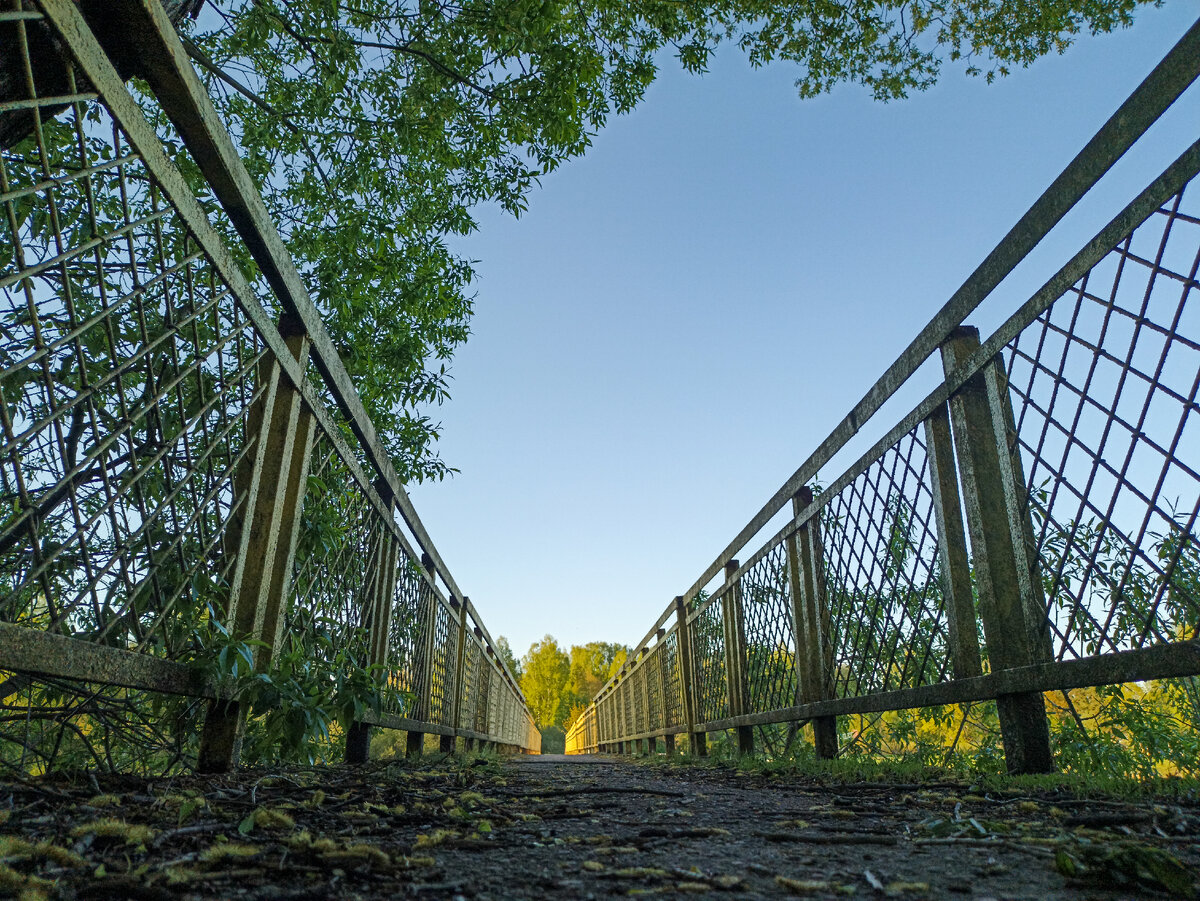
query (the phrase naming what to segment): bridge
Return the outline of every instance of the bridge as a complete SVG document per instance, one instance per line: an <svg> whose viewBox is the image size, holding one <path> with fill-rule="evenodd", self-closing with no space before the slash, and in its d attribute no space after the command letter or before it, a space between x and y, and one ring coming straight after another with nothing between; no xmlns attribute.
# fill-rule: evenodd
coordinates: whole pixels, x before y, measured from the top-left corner
<svg viewBox="0 0 1200 901"><path fill-rule="evenodd" d="M403 734L406 754L492 748L537 755L541 735L477 608L460 588L409 499L328 330L173 28L157 0L122 0L120 38L98 29L72 0L38 0L0 11L0 48L24 73L0 100L4 150L0 189L8 247L2 266L0 517L0 668L7 707L0 759L36 774L69 764L229 773L251 749L257 761L315 734L348 763L366 763L373 735ZM566 736L568 755L706 754L716 742L743 756L809 742L816 759L837 758L845 740L839 717L995 701L1008 771L1026 775L1055 769L1043 697L1049 691L1200 676L1200 496L1198 267L1200 263L1200 142L1192 144L987 337L969 325L973 312L1200 75L1199 22L1116 111L853 409L686 590L668 604ZM852 465L824 486L815 477L902 389L935 366L938 384ZM127 84L114 57L141 59L139 87Z"/></svg>

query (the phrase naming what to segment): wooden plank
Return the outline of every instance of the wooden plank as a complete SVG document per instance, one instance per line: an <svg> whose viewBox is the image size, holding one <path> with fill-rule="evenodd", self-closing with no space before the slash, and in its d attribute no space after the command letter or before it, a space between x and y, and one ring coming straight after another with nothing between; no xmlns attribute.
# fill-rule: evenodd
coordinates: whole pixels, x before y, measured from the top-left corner
<svg viewBox="0 0 1200 901"><path fill-rule="evenodd" d="M1200 675L1200 641L1191 640L1095 657L1045 663L931 685L848 698L834 699L700 724L699 728L714 730L743 726L805 721L816 717L879 712L985 701L1022 692L1048 692L1130 682Z"/></svg>
<svg viewBox="0 0 1200 901"><path fill-rule="evenodd" d="M944 404L932 412L925 425L928 465L938 544L939 566L947 623L952 672L956 678L966 678L982 675L982 669L970 563L963 521L948 409Z"/></svg>
<svg viewBox="0 0 1200 901"><path fill-rule="evenodd" d="M1028 562L1020 546L1023 536L1013 529L1015 495L1024 489L1008 484L1013 472L1003 464L1010 457L1002 414L994 408L995 396L989 393L987 374L979 372L950 399L950 415L974 564L975 583L991 669L997 671L1035 664L1046 659L1032 638L1039 626L1032 619L1046 615L1033 609L1033 600L1027 596L1030 578L1019 571ZM998 708L1007 766L1011 773L1050 772L1054 767L1044 701L1040 693L1028 691L998 698ZM954 331L941 350L947 374L960 367L962 361L979 347L978 331L963 326Z"/></svg>
<svg viewBox="0 0 1200 901"><path fill-rule="evenodd" d="M198 668L188 664L154 657L120 648L110 647L52 632L44 632L32 627L0 622L0 669L35 676L67 679L202 698L217 698L215 687L206 681Z"/></svg>

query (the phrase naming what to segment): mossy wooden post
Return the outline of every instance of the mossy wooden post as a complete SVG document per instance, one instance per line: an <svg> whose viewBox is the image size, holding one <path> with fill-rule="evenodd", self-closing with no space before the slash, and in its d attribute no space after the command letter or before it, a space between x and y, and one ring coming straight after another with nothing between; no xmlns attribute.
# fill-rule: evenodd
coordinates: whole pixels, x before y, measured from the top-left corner
<svg viewBox="0 0 1200 901"><path fill-rule="evenodd" d="M1045 662L1046 643L1036 638L1044 628L1045 610L1038 610L1032 583L1036 580L1025 556L1026 529L1020 523L1028 514L1023 502L1025 484L1017 482L1007 434L1012 412L1007 411L1007 390L993 370L997 364L993 360L971 378L950 398L950 413L974 562L979 611L983 624L990 668L993 672ZM1007 766L1010 773L1037 773L1055 770L1042 693L1031 691L999 696L997 704ZM942 346L943 367L949 375L980 347L977 329L960 326Z"/></svg>
<svg viewBox="0 0 1200 901"><path fill-rule="evenodd" d="M801 684L809 703L833 699L833 651L830 616L825 588L824 558L820 530L819 512L804 522L789 541L796 558L793 568L797 578L792 590L800 599L797 623L797 648L803 647L805 659L803 664ZM815 755L821 759L834 759L839 755L836 716L821 716L812 718ZM812 490L805 485L792 498L794 516L798 516L813 503Z"/></svg>
<svg viewBox="0 0 1200 901"><path fill-rule="evenodd" d="M387 519L377 527L371 546L366 578L362 594L363 622L368 633L367 666L379 668L387 664L393 598L397 579L399 544L391 533L390 527L396 499L385 481L377 480L375 487L384 503ZM371 727L367 722L352 722L347 730L345 759L348 764L362 764L368 761Z"/></svg>
<svg viewBox="0 0 1200 901"><path fill-rule="evenodd" d="M696 730L699 717L698 702L698 694L687 606L682 596L677 596L674 600L676 615L681 698L683 713L686 725L690 753L695 756L707 756L706 733Z"/></svg>
<svg viewBox="0 0 1200 901"><path fill-rule="evenodd" d="M465 598L460 605L455 598L451 596L450 601L458 614L457 645L456 659L454 669L452 716L451 720L456 735L443 736L441 742L441 751L449 753L454 753L458 731L463 728L461 721L462 702L465 691L465 668L467 636L467 626L469 599Z"/></svg>
<svg viewBox="0 0 1200 901"><path fill-rule="evenodd" d="M934 513L937 530L939 565L946 616L952 673L957 680L982 675L979 640L968 548L964 528L948 407L943 403L933 411L924 423Z"/></svg>
<svg viewBox="0 0 1200 901"><path fill-rule="evenodd" d="M736 560L730 560L724 566L725 586L721 599L724 628L726 684L731 718L746 715L749 711L746 669L747 660L743 611L739 580L734 577L740 563ZM736 729L739 755L753 754L754 749L753 726L739 725Z"/></svg>
<svg viewBox="0 0 1200 901"><path fill-rule="evenodd" d="M307 460L296 460L311 451L312 415L303 409L302 390L287 379L275 357L265 356L258 367L259 394L246 416L246 436L253 444L239 463L234 482L235 503L223 537L224 553L236 557L225 612L225 624L235 640L276 640L280 631L288 592L307 475ZM200 739L197 767L201 773L225 773L238 765L247 709L236 700L218 699L209 703ZM305 367L311 344L296 320L285 316L278 327L294 357ZM254 653L256 669L268 667L271 654ZM288 477L295 466L298 474L295 480Z"/></svg>
<svg viewBox="0 0 1200 901"><path fill-rule="evenodd" d="M431 700L433 661L436 639L437 598L434 586L437 576L436 568L432 557L427 553L423 553L421 562L428 575L428 581L422 585L423 602L421 606L424 621L421 636L422 654L416 689L417 699L413 719L428 721L431 715ZM407 732L406 743L406 757L413 758L420 757L423 752L425 733L416 730Z"/></svg>

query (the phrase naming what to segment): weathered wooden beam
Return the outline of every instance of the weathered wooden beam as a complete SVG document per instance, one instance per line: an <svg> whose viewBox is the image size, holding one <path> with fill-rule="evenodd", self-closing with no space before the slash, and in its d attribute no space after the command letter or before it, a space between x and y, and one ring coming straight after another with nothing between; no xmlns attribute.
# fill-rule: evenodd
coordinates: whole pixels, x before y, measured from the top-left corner
<svg viewBox="0 0 1200 901"><path fill-rule="evenodd" d="M188 696L214 699L218 697L215 686L207 682L199 668L188 664L154 657L125 649L107 646L61 634L42 631L26 626L0 622L0 670L24 673L34 676L69 679Z"/></svg>
<svg viewBox="0 0 1200 901"><path fill-rule="evenodd" d="M987 374L980 372L970 380L950 399L950 414L974 562L979 614L983 622L990 667L998 671L1042 662L1045 650L1031 639L1038 629L1034 619L1046 615L1034 609L1035 600L1029 596L1030 574L1020 572L1026 560L1022 545L1024 533L1013 528L1014 518L1028 512L1012 510L1025 486L1012 485L1012 469L1003 465L1010 455L1004 436L1005 417L994 405L1006 402L989 389ZM1043 697L1035 691L1002 696L997 700L1008 771L1015 773L1050 772L1054 767ZM960 366L963 360L979 346L978 331L964 326L956 330L942 347L943 359L947 374Z"/></svg>
<svg viewBox="0 0 1200 901"><path fill-rule="evenodd" d="M946 615L952 672L956 678L967 678L980 675L982 671L970 562L963 521L948 408L943 404L934 410L925 421L925 431L930 482L938 543L939 567Z"/></svg>

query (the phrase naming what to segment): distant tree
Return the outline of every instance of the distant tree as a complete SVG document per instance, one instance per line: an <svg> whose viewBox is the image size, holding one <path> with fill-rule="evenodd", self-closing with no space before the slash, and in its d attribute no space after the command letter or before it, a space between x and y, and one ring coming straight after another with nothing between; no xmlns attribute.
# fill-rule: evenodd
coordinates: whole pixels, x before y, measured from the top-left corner
<svg viewBox="0 0 1200 901"><path fill-rule="evenodd" d="M501 635L496 640L496 650L501 660L508 668L513 677L519 681L521 677L522 672L520 663L513 652L511 647L506 637Z"/></svg>
<svg viewBox="0 0 1200 901"><path fill-rule="evenodd" d="M581 646L572 646L569 653L570 659L570 674L568 686L571 707L586 706L616 670L624 661L629 651L628 647L617 643L591 642Z"/></svg>
<svg viewBox="0 0 1200 901"><path fill-rule="evenodd" d="M539 727L561 726L568 712L567 685L570 674L570 658L560 648L552 636L546 635L542 641L534 643L522 660L522 674L520 678L520 685L528 706Z"/></svg>

